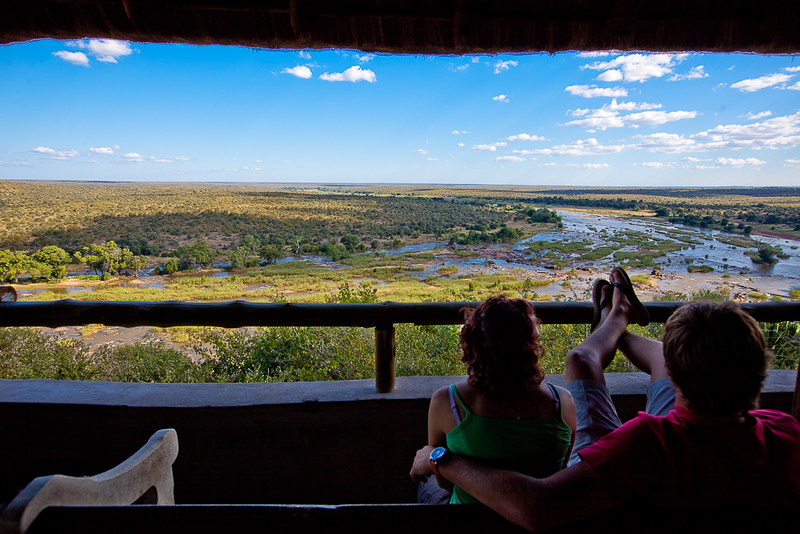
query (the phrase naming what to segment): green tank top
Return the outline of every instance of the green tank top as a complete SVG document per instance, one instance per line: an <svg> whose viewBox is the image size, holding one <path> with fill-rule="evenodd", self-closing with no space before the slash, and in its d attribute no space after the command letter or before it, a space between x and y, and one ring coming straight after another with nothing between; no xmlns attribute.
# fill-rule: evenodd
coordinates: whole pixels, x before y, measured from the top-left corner
<svg viewBox="0 0 800 534"><path fill-rule="evenodd" d="M555 417L526 419L485 417L472 414L460 396L454 384L450 386L451 406L458 422L460 418L454 402L454 397L464 409L465 417L446 436L446 446L453 452L471 459L485 466L513 470L538 478L546 477L556 472L565 466L572 435L571 429L562 418L560 406L560 398L555 387L548 383L557 409ZM455 485L450 504L475 503L479 501Z"/></svg>

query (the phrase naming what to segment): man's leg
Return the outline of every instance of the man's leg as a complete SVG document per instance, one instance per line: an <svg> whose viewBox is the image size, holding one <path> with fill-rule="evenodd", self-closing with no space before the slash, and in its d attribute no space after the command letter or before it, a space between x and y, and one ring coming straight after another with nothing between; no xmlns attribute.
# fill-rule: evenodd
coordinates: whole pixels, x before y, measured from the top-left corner
<svg viewBox="0 0 800 534"><path fill-rule="evenodd" d="M666 367L663 354L662 342L626 332L620 339L619 346L620 351L639 369L651 375L651 382L647 394L648 399L645 411L650 414L663 416L673 409L675 404L675 392Z"/></svg>
<svg viewBox="0 0 800 534"><path fill-rule="evenodd" d="M665 415L674 408L675 400L675 393L666 368L663 352L663 344L659 341L636 335L626 331L619 339L618 346L619 350L627 357L630 362L640 370L649 374L651 378L651 383L648 389L648 399L645 413L656 415ZM620 276L612 271L610 279L612 283L619 283L623 282Z"/></svg>
<svg viewBox="0 0 800 534"><path fill-rule="evenodd" d="M607 298L613 286L602 287L602 300L612 303L602 310L600 322L594 331L578 346L567 355L565 375L566 387L574 398L577 414L577 431L569 466L579 461L578 452L621 425L621 423L605 383L604 371L614 358L620 338L624 336L628 323L628 303L621 291L614 292L612 299Z"/></svg>

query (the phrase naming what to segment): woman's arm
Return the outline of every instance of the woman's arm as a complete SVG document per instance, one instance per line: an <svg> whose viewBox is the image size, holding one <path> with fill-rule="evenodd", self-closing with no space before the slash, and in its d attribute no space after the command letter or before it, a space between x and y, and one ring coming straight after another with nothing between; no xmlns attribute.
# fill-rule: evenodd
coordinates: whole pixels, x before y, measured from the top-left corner
<svg viewBox="0 0 800 534"><path fill-rule="evenodd" d="M569 391L562 387L557 386L561 403L562 417L567 425L570 427L572 433L570 445L566 455L566 459L564 465L566 468L566 463L570 458L576 437L577 419L575 402Z"/></svg>
<svg viewBox="0 0 800 534"><path fill-rule="evenodd" d="M456 424L449 403L448 387L443 387L434 392L429 406L428 421L428 444L433 448L446 445L446 435ZM413 464L410 473L412 480L416 483L423 482L434 473L428 461ZM437 482L442 489L452 490L452 483L442 477L437 477Z"/></svg>

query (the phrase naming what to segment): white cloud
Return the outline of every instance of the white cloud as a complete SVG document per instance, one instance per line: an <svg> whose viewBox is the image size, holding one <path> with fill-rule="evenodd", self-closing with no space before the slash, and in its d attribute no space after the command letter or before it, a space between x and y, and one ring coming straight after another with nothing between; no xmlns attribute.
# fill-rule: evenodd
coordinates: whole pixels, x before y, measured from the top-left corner
<svg viewBox="0 0 800 534"><path fill-rule="evenodd" d="M649 78L660 77L672 73L672 68L687 58L688 54L632 54L619 56L609 61L595 63L581 67L587 69L604 71L598 76L598 80L607 81L643 82Z"/></svg>
<svg viewBox="0 0 800 534"><path fill-rule="evenodd" d="M57 150L50 147L38 146L32 152L45 155L50 156L50 159L65 160L70 159L78 155L78 151L74 150Z"/></svg>
<svg viewBox="0 0 800 534"><path fill-rule="evenodd" d="M118 58L130 55L134 52L129 42L110 39L87 39L67 42L67 46L84 49L98 61L108 63L118 63ZM60 51L53 54L61 58L74 64L85 66L89 66L89 60L86 54L82 52L72 52Z"/></svg>
<svg viewBox="0 0 800 534"><path fill-rule="evenodd" d="M376 75L372 70L366 69L362 70L360 66L356 65L351 67L340 73L324 73L318 77L326 81L333 81L337 82L342 81L352 82L365 81L373 84L376 80Z"/></svg>
<svg viewBox="0 0 800 534"><path fill-rule="evenodd" d="M525 158L524 158L517 156L498 156L497 158L496 156L496 161L501 161L520 162L525 161Z"/></svg>
<svg viewBox="0 0 800 534"><path fill-rule="evenodd" d="M786 159L784 162L784 166L789 167L800 167L800 160L794 159Z"/></svg>
<svg viewBox="0 0 800 534"><path fill-rule="evenodd" d="M660 162L643 162L638 164L634 164L634 166L638 166L652 168L670 168L674 165L668 163Z"/></svg>
<svg viewBox="0 0 800 534"><path fill-rule="evenodd" d="M154 156L150 156L148 160L158 163L172 163L173 161L174 160L163 158L158 158Z"/></svg>
<svg viewBox="0 0 800 534"><path fill-rule="evenodd" d="M497 150L496 146L492 144L482 144L478 145L474 145L471 150L478 151L491 151L493 152Z"/></svg>
<svg viewBox="0 0 800 534"><path fill-rule="evenodd" d="M703 142L706 149L773 149L794 147L800 145L800 112L791 115L776 117L759 122L743 125L735 124L721 125L709 130L697 133L693 137Z"/></svg>
<svg viewBox="0 0 800 534"><path fill-rule="evenodd" d="M623 73L619 70L613 69L604 72L597 76L597 81L612 82L617 82L623 80Z"/></svg>
<svg viewBox="0 0 800 534"><path fill-rule="evenodd" d="M289 74L302 79L309 79L312 77L312 73L309 67L305 66L296 66L291 68L287 67L280 72L284 73Z"/></svg>
<svg viewBox="0 0 800 534"><path fill-rule="evenodd" d="M607 163L585 163L581 164L568 164L565 166L570 166L582 168L598 169L599 168L608 168L611 166Z"/></svg>
<svg viewBox="0 0 800 534"><path fill-rule="evenodd" d="M85 46L93 56L95 56L99 62L117 63L117 58L129 55L133 53L130 43L111 39L90 39Z"/></svg>
<svg viewBox="0 0 800 534"><path fill-rule="evenodd" d="M185 156L179 156L175 157L175 160L180 161L190 161L190 158L189 158ZM257 160L258 163L260 163L260 160Z"/></svg>
<svg viewBox="0 0 800 534"><path fill-rule="evenodd" d="M750 166L758 166L766 164L766 162L762 160L755 158L747 158L741 159L720 157L715 160L715 163L721 166L737 167Z"/></svg>
<svg viewBox="0 0 800 534"><path fill-rule="evenodd" d="M579 156L618 153L630 147L623 145L601 145L596 138L591 138L584 140L579 140L571 144L557 145L550 148L535 150L517 150L511 151L517 154L526 155L531 155L536 154L540 155L563 156Z"/></svg>
<svg viewBox="0 0 800 534"><path fill-rule="evenodd" d="M720 125L712 129L690 135L659 133L637 137L640 141L639 148L657 152L680 153L719 150L737 150L744 149L755 150L792 148L800 146L800 112L791 115L778 117L749 124L736 124Z"/></svg>
<svg viewBox="0 0 800 534"><path fill-rule="evenodd" d="M355 58L357 58L359 62L364 63L371 61L375 58L375 54L368 54L360 55L356 54Z"/></svg>
<svg viewBox="0 0 800 534"><path fill-rule="evenodd" d="M124 154L125 159L126 158L132 162L143 162L144 158L139 154L134 152L129 153Z"/></svg>
<svg viewBox="0 0 800 534"><path fill-rule="evenodd" d="M618 127L632 127L660 125L669 122L697 117L697 111L680 111L668 112L651 110L662 107L658 104L626 102L618 103L615 98L611 103L594 110L584 109L578 109L568 112L574 116L583 117L566 123L566 125L583 127L595 130L603 130ZM622 114L621 111L639 111L636 113Z"/></svg>
<svg viewBox="0 0 800 534"><path fill-rule="evenodd" d="M509 103L509 100L506 94L501 94L494 97L492 97L492 100L499 102Z"/></svg>
<svg viewBox="0 0 800 534"><path fill-rule="evenodd" d="M299 52L299 56L303 59L309 60L311 59L311 55L308 51L304 50L303 50Z"/></svg>
<svg viewBox="0 0 800 534"><path fill-rule="evenodd" d="M772 116L772 112L768 110L763 112L755 113L749 112L745 115L742 117L750 120L756 120Z"/></svg>
<svg viewBox="0 0 800 534"><path fill-rule="evenodd" d="M767 75L756 78L746 79L732 84L731 87L739 90L743 92L754 92L765 88L783 84L789 81L794 76L780 73L774 73L776 74Z"/></svg>
<svg viewBox="0 0 800 534"><path fill-rule="evenodd" d="M460 142L456 145L459 147L464 147L465 145L465 143L461 142Z"/></svg>
<svg viewBox="0 0 800 534"><path fill-rule="evenodd" d="M643 111L645 112L635 113L623 116L624 122L631 127L635 127L651 125L657 125L680 120L695 118L699 114L695 111L676 111L672 112L658 111Z"/></svg>
<svg viewBox="0 0 800 534"><path fill-rule="evenodd" d="M507 141L516 141L520 140L531 141L544 141L546 138L537 135L524 133L513 135L506 138Z"/></svg>
<svg viewBox="0 0 800 534"><path fill-rule="evenodd" d="M585 52L581 52L576 55L576 57L581 58L586 58L605 57L613 54L612 52L604 51L587 51Z"/></svg>
<svg viewBox="0 0 800 534"><path fill-rule="evenodd" d="M512 67L516 67L518 64L518 62L513 60L509 60L507 61L499 61L495 63L494 68L494 74L498 74L503 71L508 70Z"/></svg>
<svg viewBox="0 0 800 534"><path fill-rule="evenodd" d="M689 73L681 75L682 74L675 74L669 78L669 81L676 81L690 79L699 79L709 77L710 75L704 71L704 67L702 64L691 69Z"/></svg>
<svg viewBox="0 0 800 534"><path fill-rule="evenodd" d="M800 72L800 66L797 66L793 67L788 67L784 68L785 71L794 73L796 72Z"/></svg>
<svg viewBox="0 0 800 534"><path fill-rule="evenodd" d="M640 147L647 150L655 152L672 153L683 153L697 150L697 144L693 139L688 139L682 135L663 133L650 134L652 135L637 136L635 137L641 140Z"/></svg>
<svg viewBox="0 0 800 534"><path fill-rule="evenodd" d="M114 153L113 149L110 147L92 147L89 149L89 153L93 155L113 155Z"/></svg>
<svg viewBox="0 0 800 534"><path fill-rule="evenodd" d="M304 65L299 65L295 67L287 67L280 72L286 74L290 74L293 76L307 80L311 77L311 69L310 69Z"/></svg>
<svg viewBox="0 0 800 534"><path fill-rule="evenodd" d="M566 91L576 96L580 96L585 98L604 97L625 97L629 95L626 89L618 87L610 88L600 88L596 86L582 85L573 85L565 88Z"/></svg>
<svg viewBox="0 0 800 534"><path fill-rule="evenodd" d="M478 151L488 151L495 152L498 147L503 147L508 145L504 142L494 142L496 143L474 145L471 150Z"/></svg>
<svg viewBox="0 0 800 534"><path fill-rule="evenodd" d="M422 155L428 155L430 151L423 149L419 148L421 149L416 149L415 152Z"/></svg>
<svg viewBox="0 0 800 534"><path fill-rule="evenodd" d="M82 52L57 51L52 54L69 63L76 65L88 67L89 65L89 58Z"/></svg>
<svg viewBox="0 0 800 534"><path fill-rule="evenodd" d="M470 132L463 130L454 130L450 133L453 135L460 135L469 134Z"/></svg>
<svg viewBox="0 0 800 534"><path fill-rule="evenodd" d="M799 81L794 84L790 86L786 87L786 89L798 91L800 91L800 81Z"/></svg>

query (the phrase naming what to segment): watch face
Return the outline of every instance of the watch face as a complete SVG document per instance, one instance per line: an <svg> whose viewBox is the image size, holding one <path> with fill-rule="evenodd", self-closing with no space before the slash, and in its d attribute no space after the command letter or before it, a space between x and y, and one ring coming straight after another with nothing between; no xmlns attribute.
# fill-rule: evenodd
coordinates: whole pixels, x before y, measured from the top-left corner
<svg viewBox="0 0 800 534"><path fill-rule="evenodd" d="M437 447L431 452L430 456L430 460L434 462L436 462L440 460L446 455L447 451L447 449L443 447Z"/></svg>

